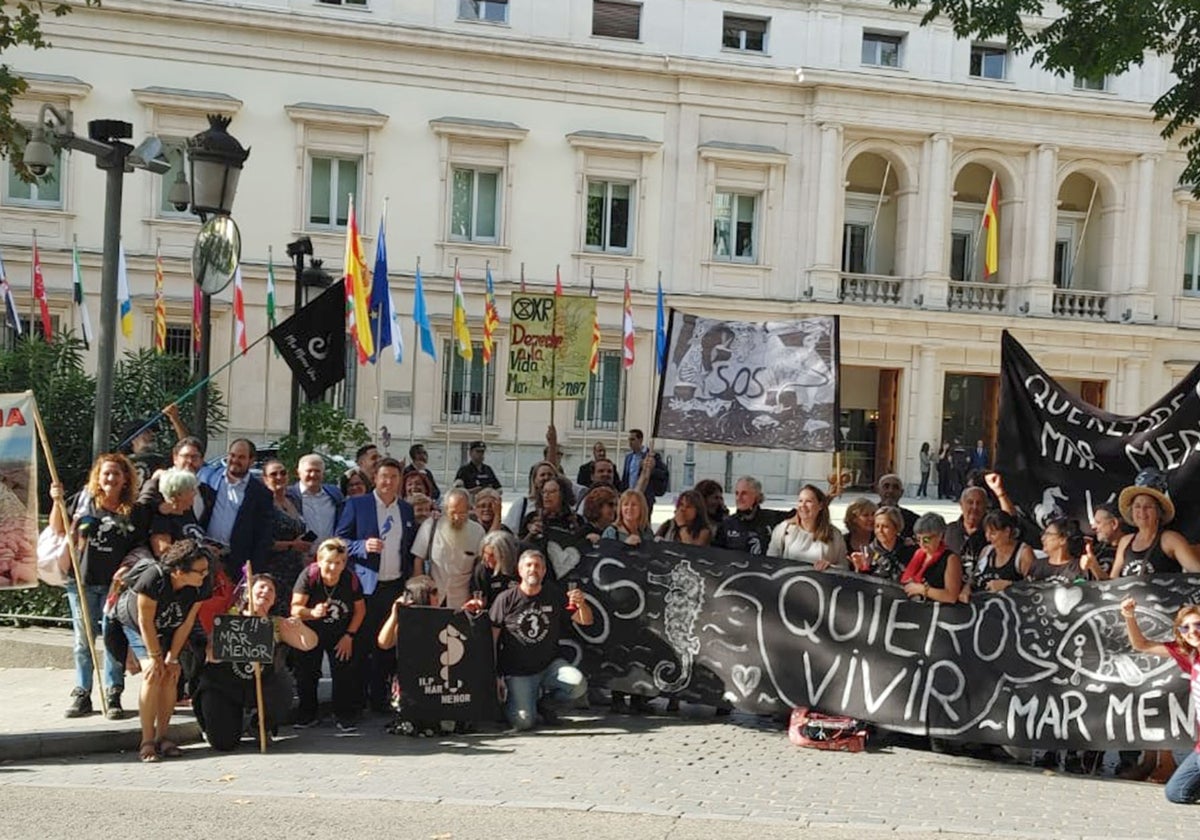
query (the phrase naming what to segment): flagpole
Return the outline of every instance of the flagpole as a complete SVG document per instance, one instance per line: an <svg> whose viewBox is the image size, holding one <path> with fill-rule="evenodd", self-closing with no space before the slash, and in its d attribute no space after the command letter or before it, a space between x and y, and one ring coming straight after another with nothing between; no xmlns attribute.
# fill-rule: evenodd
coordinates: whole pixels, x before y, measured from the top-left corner
<svg viewBox="0 0 1200 840"><path fill-rule="evenodd" d="M421 345L420 340L419 327L414 316L413 323L414 338L413 345L413 351L411 361L410 408L410 431L409 442L410 450L415 444L415 417L417 370L417 362ZM420 255L416 261L416 272L420 273ZM415 276L414 278L414 309L415 307Z"/></svg>
<svg viewBox="0 0 1200 840"><path fill-rule="evenodd" d="M35 333L36 311L37 300L35 286L35 278L36 264L38 252L36 229L32 229L32 235L33 251L31 257L31 303L29 324L30 326L29 331L31 338ZM48 336L43 336L43 340L47 340Z"/></svg>
<svg viewBox="0 0 1200 840"><path fill-rule="evenodd" d="M375 381L376 391L375 396L374 427L372 431L372 439L378 440L380 425L380 419L382 396L381 370L382 366L382 356L381 347L375 347L376 360L375 365ZM383 216L380 234L385 230L390 198L385 197L384 201ZM380 323L382 312L376 316L376 322ZM380 326L377 331L382 335L382 327ZM377 241L376 245L377 255L379 246ZM375 283L372 282L372 289ZM389 323L389 327L394 326ZM390 287L388 293L390 294Z"/></svg>
<svg viewBox="0 0 1200 840"><path fill-rule="evenodd" d="M656 322L654 342L654 352L652 364L652 375L650 379L650 389L648 397L648 403L649 415L647 423L647 428L652 449L654 440L653 431L654 404L657 391L656 382L659 376L657 300L656 294ZM657 272L657 288L661 290L662 269ZM665 322L663 328L665 329Z"/></svg>
<svg viewBox="0 0 1200 840"><path fill-rule="evenodd" d="M487 399L488 395L487 380L489 365L487 354L484 354L482 368L481 399L480 432L480 439L486 444L485 423L487 411ZM487 331L488 312L487 308L486 289L485 291L484 331ZM485 279L490 270L490 260L485 261Z"/></svg>
<svg viewBox="0 0 1200 840"><path fill-rule="evenodd" d="M625 313L624 298L622 303L621 356L621 362L619 366L618 389L618 419L614 442L614 452L621 452L621 437L623 430L620 426L628 424L624 423L627 406L626 392L627 378L625 360ZM629 289L629 276L630 272L627 267L624 271L624 289Z"/></svg>
<svg viewBox="0 0 1200 840"><path fill-rule="evenodd" d="M556 292L554 299L554 312L552 318L551 351L551 375L550 416L550 425L556 427L555 420L557 377L556 365L559 349L557 345L557 328L560 315L559 306L560 301L557 292L558 288L561 283L560 265L556 264Z"/></svg>
<svg viewBox="0 0 1200 840"><path fill-rule="evenodd" d="M585 464L588 454L588 431L591 408L591 381L593 377L590 368L590 353L589 355L589 369L587 378L585 382L584 401L585 405L582 434L582 454ZM589 272L589 296L595 297L594 277L595 268L593 264Z"/></svg>
<svg viewBox="0 0 1200 840"><path fill-rule="evenodd" d="M72 298L74 301L75 269L77 261L77 234L73 234L72 267ZM71 305L71 316L70 326L73 336L76 332L76 311L78 308L78 304Z"/></svg>
<svg viewBox="0 0 1200 840"><path fill-rule="evenodd" d="M513 431L513 453L514 457L513 464L513 485L515 489L520 490L521 486L519 482L519 441L520 413L522 402L519 398L515 400L516 404ZM520 289L521 293L525 293L525 263L521 261L520 268ZM510 312L510 321L512 320Z"/></svg>
<svg viewBox="0 0 1200 840"><path fill-rule="evenodd" d="M445 399L446 409L445 443L444 466L443 474L446 478L448 486L451 483L449 479L450 474L449 470L450 442L450 429L453 415L452 407L454 384L454 358L456 351L457 336L453 335L454 305L452 298L452 339L450 347L448 377ZM459 260L456 256L454 263L454 277L458 277Z"/></svg>
<svg viewBox="0 0 1200 840"><path fill-rule="evenodd" d="M1098 182L1093 182L1093 189L1078 240L1076 244L1076 254L1081 253L1084 240L1088 227L1098 189ZM1073 288L1073 280L1078 260L1073 257L1067 283L1065 288L1069 289Z"/></svg>
<svg viewBox="0 0 1200 840"><path fill-rule="evenodd" d="M263 389L262 435L264 442L267 436L269 391L271 358L272 354L270 346L266 346L266 362ZM268 257L269 265L273 267L273 246L268 244ZM268 322L268 332L271 326Z"/></svg>

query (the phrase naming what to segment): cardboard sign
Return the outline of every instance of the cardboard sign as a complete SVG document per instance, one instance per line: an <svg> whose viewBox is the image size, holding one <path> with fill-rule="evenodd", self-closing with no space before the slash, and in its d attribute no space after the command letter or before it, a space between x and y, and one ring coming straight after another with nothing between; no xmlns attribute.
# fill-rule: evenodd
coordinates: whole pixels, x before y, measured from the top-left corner
<svg viewBox="0 0 1200 840"><path fill-rule="evenodd" d="M212 641L214 659L223 662L255 662L268 664L273 661L275 644L273 619L253 616L219 615L214 618Z"/></svg>
<svg viewBox="0 0 1200 840"><path fill-rule="evenodd" d="M589 368L593 324L596 310L596 299L591 297L536 294L515 294L512 298L512 317L509 330L509 358L506 397L515 400L583 399L589 379Z"/></svg>

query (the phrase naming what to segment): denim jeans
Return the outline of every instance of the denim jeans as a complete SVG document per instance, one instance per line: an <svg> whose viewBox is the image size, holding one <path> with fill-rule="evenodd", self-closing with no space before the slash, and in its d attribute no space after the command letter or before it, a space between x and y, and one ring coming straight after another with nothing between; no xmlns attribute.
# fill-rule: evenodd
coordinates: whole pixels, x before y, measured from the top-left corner
<svg viewBox="0 0 1200 840"><path fill-rule="evenodd" d="M75 582L71 579L66 588L72 619L74 638L73 652L76 672L76 685L90 694L93 686L93 665L84 628L84 619ZM109 587L103 584L83 586L87 601L87 607L92 624L91 633L93 639L101 634L103 606ZM104 643L96 644L97 655L103 657L103 666L108 687L124 688L124 662L116 662L106 649Z"/></svg>
<svg viewBox="0 0 1200 840"><path fill-rule="evenodd" d="M520 676L505 676L507 695L505 714L511 726L519 731L533 728L536 718L538 700L542 699L551 706L564 706L584 696L587 691L587 680L580 671L561 658L557 658L539 674Z"/></svg>
<svg viewBox="0 0 1200 840"><path fill-rule="evenodd" d="M1178 764L1177 768L1166 784L1165 795L1170 802L1180 804L1194 804L1200 797L1200 753L1192 751L1185 760Z"/></svg>

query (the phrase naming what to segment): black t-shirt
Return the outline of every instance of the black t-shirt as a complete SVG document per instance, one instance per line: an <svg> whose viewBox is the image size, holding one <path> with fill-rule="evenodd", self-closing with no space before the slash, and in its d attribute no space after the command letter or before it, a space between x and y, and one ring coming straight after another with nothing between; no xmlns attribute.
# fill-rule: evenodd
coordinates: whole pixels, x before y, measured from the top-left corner
<svg viewBox="0 0 1200 840"><path fill-rule="evenodd" d="M497 673L501 675L526 676L541 673L558 655L558 643L562 634L570 632L570 614L566 611L566 594L554 584L544 582L538 593L532 596L527 595L518 587L512 587L499 594L490 607L489 616L493 626L500 628L497 660Z"/></svg>
<svg viewBox="0 0 1200 840"><path fill-rule="evenodd" d="M758 507L749 518L738 510L726 517L719 525L712 545L728 549L745 552L758 556L765 556L769 545L773 528L790 514Z"/></svg>
<svg viewBox="0 0 1200 840"><path fill-rule="evenodd" d="M80 560L85 583L89 585L109 585L118 566L128 553L139 544L142 537L134 526L130 518L98 507L85 493L81 498L76 514L76 523L80 533L86 538Z"/></svg>
<svg viewBox="0 0 1200 840"><path fill-rule="evenodd" d="M155 512L150 520L149 535L155 535L166 534L170 536L172 543L185 539L203 540L205 535L204 529L198 523L192 510L179 514L164 514L160 512Z"/></svg>
<svg viewBox="0 0 1200 840"><path fill-rule="evenodd" d="M471 591L482 591L485 606L489 606L494 603L499 594L516 585L520 581L514 576L505 574L489 569L482 563L478 563L472 574Z"/></svg>
<svg viewBox="0 0 1200 840"><path fill-rule="evenodd" d="M455 481L461 481L463 487L469 491L485 487L489 487L498 490L502 488L500 483L491 467L484 462L477 467L473 462L468 461L460 467L455 476Z"/></svg>
<svg viewBox="0 0 1200 840"><path fill-rule="evenodd" d="M306 620L305 624L322 635L343 634L350 624L355 604L363 599L361 586L356 575L348 568L343 570L335 586L327 586L321 578L317 564L313 562L299 575L293 590L294 594L308 595L307 607L312 608L323 602L329 604L328 611L321 620Z"/></svg>
<svg viewBox="0 0 1200 840"><path fill-rule="evenodd" d="M132 454L128 456L139 476L139 485L144 485L157 471L171 466L170 460L160 453L147 451L140 453Z"/></svg>
<svg viewBox="0 0 1200 840"><path fill-rule="evenodd" d="M138 629L138 594L144 594L156 601L155 624L159 638L165 645L177 628L182 624L193 606L199 599L199 590L193 586L185 586L177 590L172 587L169 573L164 566L154 563L146 568L135 581L131 582L118 601L116 615L122 625Z"/></svg>

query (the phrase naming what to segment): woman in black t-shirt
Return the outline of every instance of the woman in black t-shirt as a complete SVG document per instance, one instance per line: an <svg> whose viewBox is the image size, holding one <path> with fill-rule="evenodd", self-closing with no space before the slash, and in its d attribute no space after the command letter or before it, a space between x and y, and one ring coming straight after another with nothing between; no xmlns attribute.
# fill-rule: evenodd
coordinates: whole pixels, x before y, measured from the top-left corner
<svg viewBox="0 0 1200 840"><path fill-rule="evenodd" d="M480 545L479 558L472 573L471 591L482 593L482 602L481 609L487 609L499 594L517 583L516 567L519 548L515 537L503 530L496 530L486 534Z"/></svg>
<svg viewBox="0 0 1200 840"><path fill-rule="evenodd" d="M136 472L128 458L118 452L99 456L92 466L86 487L79 493L73 516L62 517L61 512L67 510L62 485L53 484L50 491L54 506L50 516L50 527L61 536L64 518L71 520L71 535L79 549L79 567L84 579L82 587L77 587L73 579L68 581L66 591L73 623L76 683L66 716L71 718L90 715L92 711L91 695L93 671L88 632L93 639L100 634L103 606L116 570L126 555L146 537L136 532L131 516L138 490ZM106 694L109 719L120 719L123 715L120 698L124 685L124 661L106 657L104 666L108 682ZM79 594L82 588L92 626L86 628Z"/></svg>
<svg viewBox="0 0 1200 840"><path fill-rule="evenodd" d="M195 474L185 469L170 468L159 475L158 485L163 501L152 513L149 529L149 544L155 558L161 558L169 546L182 539L191 539L201 542L204 537L204 531L195 517L194 505L198 484Z"/></svg>
<svg viewBox="0 0 1200 840"><path fill-rule="evenodd" d="M128 576L136 574L118 598L110 627L106 633L106 644L119 661L124 661L127 650L132 649L141 663L144 678L138 703L143 736L138 756L144 763L181 755L179 746L166 738L170 719L177 697L177 687L181 671L179 657L193 627L200 604L200 588L208 574L210 559L206 550L196 540L184 539L174 543L164 552L161 562L146 561L131 569Z"/></svg>
<svg viewBox="0 0 1200 840"><path fill-rule="evenodd" d="M306 728L318 722L317 690L323 660L328 657L332 682L334 710L338 729L345 732L353 731L362 695L361 684L353 658L354 637L365 619L366 609L358 577L347 566L347 546L341 539L326 539L318 548L315 561L302 571L293 588L291 615L304 621L317 635L316 647L296 656L298 702L295 724L296 728Z"/></svg>

